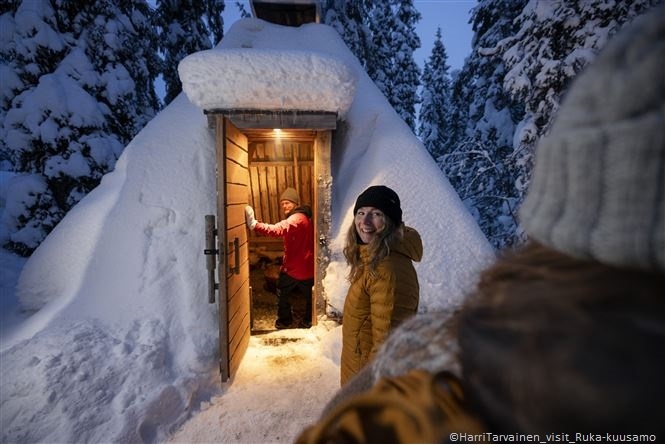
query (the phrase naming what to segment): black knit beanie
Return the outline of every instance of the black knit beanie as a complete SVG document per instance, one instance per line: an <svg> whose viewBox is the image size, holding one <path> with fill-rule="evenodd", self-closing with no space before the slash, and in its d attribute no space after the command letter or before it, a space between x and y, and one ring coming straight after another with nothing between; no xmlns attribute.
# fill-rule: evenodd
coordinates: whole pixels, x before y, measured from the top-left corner
<svg viewBox="0 0 666 445"><path fill-rule="evenodd" d="M358 196L353 212L355 214L358 209L362 207L373 207L379 209L397 225L402 224L402 211L400 205L400 200L397 194L391 189L382 185L372 186L368 188Z"/></svg>

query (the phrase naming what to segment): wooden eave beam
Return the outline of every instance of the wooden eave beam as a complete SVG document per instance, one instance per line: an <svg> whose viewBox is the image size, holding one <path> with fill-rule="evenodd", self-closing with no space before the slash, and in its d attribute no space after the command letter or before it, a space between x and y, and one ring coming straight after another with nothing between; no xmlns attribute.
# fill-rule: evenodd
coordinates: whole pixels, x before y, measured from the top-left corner
<svg viewBox="0 0 666 445"><path fill-rule="evenodd" d="M278 128L283 130L296 129L319 130L334 130L337 126L337 113L324 111L275 110L235 110L212 109L203 111L209 117L209 126L214 123L214 117L220 115L229 118L234 125L240 129L274 129Z"/></svg>

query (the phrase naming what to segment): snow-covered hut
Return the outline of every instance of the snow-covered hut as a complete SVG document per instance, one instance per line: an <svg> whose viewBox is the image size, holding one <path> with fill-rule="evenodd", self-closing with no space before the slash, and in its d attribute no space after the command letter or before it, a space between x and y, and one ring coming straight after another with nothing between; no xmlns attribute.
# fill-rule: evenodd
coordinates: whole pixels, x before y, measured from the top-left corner
<svg viewBox="0 0 666 445"><path fill-rule="evenodd" d="M257 19L245 19L234 24L217 48L189 55L178 65L184 91L191 102L203 110L215 135L217 166L217 224L212 222L215 215L208 216L206 253L218 256L209 262L210 302L215 301L214 289L219 287L220 349L220 367L223 380L231 376L240 363L252 332L258 330L254 323L254 288L250 276L250 258L256 258L256 252L281 252L281 242L248 234L244 220L244 207L249 204L255 209L259 220L275 222L281 219L278 204L280 193L287 187L296 187L302 200L312 206L314 215L316 264L312 321L316 324L318 315L341 313L342 305L327 289L326 280L340 280L340 262L333 260L330 249L340 231L335 229L333 220L345 216L334 211L334 189L347 201L372 183L387 183L406 198L419 189L425 195L435 191L428 179L400 191L416 174L425 173L423 179L431 176L434 163L404 122L400 120L333 28L313 23L295 27L281 26ZM370 126L353 136L346 121L354 104L359 111L390 116L387 132L409 140L403 142L404 153L395 152L389 147L372 147L372 135L378 122L369 121ZM471 250L475 263L488 254L485 238L478 232ZM386 163L367 177L357 176L353 170L375 169L376 161L362 160L363 155L386 156ZM460 201L449 186L438 205ZM370 88L370 98L356 93L359 81ZM356 148L350 137L358 137L362 145ZM460 204L461 218L471 218ZM408 171L413 162L417 163L419 172ZM442 174L437 169L435 184L442 181ZM456 275L454 281L461 283L467 278ZM211 270L216 266L218 285ZM343 165L356 158L353 164Z"/></svg>

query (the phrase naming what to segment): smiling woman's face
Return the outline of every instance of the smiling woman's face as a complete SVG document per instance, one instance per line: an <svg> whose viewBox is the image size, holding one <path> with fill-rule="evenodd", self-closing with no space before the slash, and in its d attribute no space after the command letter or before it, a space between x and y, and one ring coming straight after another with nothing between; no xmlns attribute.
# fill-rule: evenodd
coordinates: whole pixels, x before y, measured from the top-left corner
<svg viewBox="0 0 666 445"><path fill-rule="evenodd" d="M385 226L385 214L380 210L373 207L361 207L356 212L354 221L357 233L363 243L370 243Z"/></svg>

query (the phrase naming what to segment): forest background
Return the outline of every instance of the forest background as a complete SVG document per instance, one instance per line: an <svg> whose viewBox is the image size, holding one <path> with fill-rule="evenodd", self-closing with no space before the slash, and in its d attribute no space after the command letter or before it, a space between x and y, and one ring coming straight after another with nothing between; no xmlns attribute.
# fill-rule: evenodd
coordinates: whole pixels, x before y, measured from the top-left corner
<svg viewBox="0 0 666 445"><path fill-rule="evenodd" d="M223 38L225 8L238 8L240 17L250 16L243 3L220 0L109 0L79 3L68 0L11 0L0 3L0 168L4 211L0 220L0 246L27 258L75 204L99 184L103 175L111 171L124 148L151 119L182 91L177 66L186 55L211 48ZM395 110L422 141L494 247L498 250L522 244L524 237L515 215L529 184L536 142L547 131L571 80L591 62L610 37L626 23L661 1L565 0L482 0L471 6L469 18L473 33L470 53L459 71L450 68L445 42L438 28L422 70L413 56L422 43L415 29L421 17L412 0L321 0L321 21L335 28Z"/></svg>

